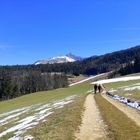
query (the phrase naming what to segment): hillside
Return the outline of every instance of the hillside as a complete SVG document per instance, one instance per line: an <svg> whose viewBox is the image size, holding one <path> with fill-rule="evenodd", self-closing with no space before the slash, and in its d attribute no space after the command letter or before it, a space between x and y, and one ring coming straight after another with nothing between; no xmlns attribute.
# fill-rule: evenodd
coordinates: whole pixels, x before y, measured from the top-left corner
<svg viewBox="0 0 140 140"><path fill-rule="evenodd" d="M47 139L51 135L52 138L56 140L57 139L67 139L68 137L67 133L68 133L69 133L71 138L72 137L74 132L78 125L80 125L80 114L82 110L82 107L86 93L91 89L91 84L90 86L91 79L87 81L77 85L66 88L63 88L54 90L35 93L27 95L6 101L0 102L0 139L5 140L10 139L8 140L21 139L28 139L28 140L32 139L28 133L33 133L31 132L35 131L33 134L35 138L48 137L46 138L41 138L43 139ZM53 133L53 137L51 133L50 132L55 130L59 134L59 138ZM67 132L60 133L61 130L63 127L65 132L67 126L69 122L69 129L67 129ZM35 134L37 129L38 130L43 134ZM79 107L79 103L75 100L79 100L81 105ZM72 118L78 121L75 121L71 122ZM44 128L44 125L48 125L47 126L47 133L46 130L46 126ZM58 125L58 128L61 126L61 129L57 129L56 129ZM66 138L62 138L64 133ZM69 104L71 105L67 107L68 103ZM83 98L82 101L81 100L80 102L81 98ZM73 101L75 103L72 105ZM45 123L50 123L49 125ZM67 125L62 125L62 124L66 124ZM96 77L92 77L93 79ZM75 113L75 117L73 116ZM52 119L51 123L50 119ZM39 125L43 124L43 126Z"/></svg>
<svg viewBox="0 0 140 140"><path fill-rule="evenodd" d="M4 100L13 98L27 94L34 92L41 91L49 90L64 87L66 87L68 84L67 76L69 78L70 75L74 75L79 76L80 74L93 75L94 75L111 71L120 71L117 73L120 73L124 75L128 73L138 72L140 71L139 64L139 58L140 46L137 46L132 48L115 52L99 56L95 56L79 61L67 63L51 64L33 65L29 65L5 66L1 66L0 69L0 100ZM113 77L115 75L114 72L111 76ZM132 66L131 67L127 64L131 64ZM73 55L69 55L69 57L72 56ZM129 67L126 66L128 65Z"/></svg>
<svg viewBox="0 0 140 140"><path fill-rule="evenodd" d="M136 139L134 140L139 140L140 136L139 121L139 113L136 109L131 108L125 104L120 103L105 94L101 94L97 93L97 95L89 94L92 93L91 81L96 81L100 83L102 81L97 81L103 78L100 74L89 79L80 81L76 85L65 88L58 89L45 92L38 92L39 94L34 93L29 95L22 96L12 100L0 102L0 139L4 140L27 139L29 140L34 139L50 139L55 140L59 139L66 140L70 139L73 140L77 137L81 140L89 139L98 138L106 140L124 140L125 137L129 140ZM123 86L134 86L138 85L140 80L134 80L135 76L131 76L132 83L127 76L128 82L112 83L104 86L107 88L115 88L117 89ZM107 81L112 82L113 78L111 81L107 79ZM137 114L137 119L135 118ZM69 129L66 128L69 126ZM82 106L85 105L85 107ZM129 115L126 114L129 113Z"/></svg>
<svg viewBox="0 0 140 140"><path fill-rule="evenodd" d="M89 74L100 73L114 70L118 69L123 66L127 64L128 62L133 61L138 54L139 51L140 53L140 46L135 46L137 47L134 47L124 50L114 52L99 56L95 57L91 57L82 61L81 64L83 66L80 66L84 69L84 73Z"/></svg>
<svg viewBox="0 0 140 140"><path fill-rule="evenodd" d="M21 70L37 70L43 72L63 72L68 74L70 73L75 75L84 74L90 75L100 73L106 72L118 69L123 65L131 61L133 61L140 51L140 46L138 46L124 50L119 51L110 53L104 55L98 56L95 57L95 56L85 59L82 61L74 62L70 63L54 64L36 65L26 65L8 66L2 66L1 65L0 70L10 71Z"/></svg>
<svg viewBox="0 0 140 140"><path fill-rule="evenodd" d="M39 60L35 62L35 65L44 64L49 64L62 63L73 62L77 61L81 61L82 59L83 58L74 55L70 53L64 56L59 56L48 59Z"/></svg>

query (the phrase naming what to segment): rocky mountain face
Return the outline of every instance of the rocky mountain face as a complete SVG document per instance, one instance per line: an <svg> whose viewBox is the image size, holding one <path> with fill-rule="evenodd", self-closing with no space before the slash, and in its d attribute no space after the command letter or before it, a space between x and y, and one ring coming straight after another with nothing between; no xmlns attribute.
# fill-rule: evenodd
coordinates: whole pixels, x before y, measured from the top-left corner
<svg viewBox="0 0 140 140"><path fill-rule="evenodd" d="M54 57L49 59L39 60L35 62L35 65L44 64L50 64L59 63L63 63L72 62L79 61L83 60L83 58L76 56L70 53L64 56L60 56Z"/></svg>

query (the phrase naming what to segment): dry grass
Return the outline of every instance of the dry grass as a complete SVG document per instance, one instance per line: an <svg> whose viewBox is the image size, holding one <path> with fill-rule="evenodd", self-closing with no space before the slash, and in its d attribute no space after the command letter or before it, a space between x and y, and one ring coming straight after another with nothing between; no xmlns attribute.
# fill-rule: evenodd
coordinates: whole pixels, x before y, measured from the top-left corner
<svg viewBox="0 0 140 140"><path fill-rule="evenodd" d="M131 100L131 101L135 101L140 102L140 90L137 89L133 90L128 90L126 91L122 88L120 88L126 86L133 87L134 84L136 84L140 83L140 80L131 80L133 81L120 82L110 83L103 85L105 86L107 90L114 89L112 90L117 90L113 92L113 94L117 94L117 95L125 97Z"/></svg>
<svg viewBox="0 0 140 140"><path fill-rule="evenodd" d="M104 85L107 89L108 90L113 89L111 88L116 88L120 87L127 86L135 84L140 83L140 80L132 80L128 81L116 82L115 82L104 84Z"/></svg>
<svg viewBox="0 0 140 140"><path fill-rule="evenodd" d="M64 108L56 110L54 114L53 114L48 117L46 122L40 124L36 127L34 129L30 130L29 134L31 134L35 139L36 140L73 140L75 139L74 134L78 127L81 123L81 115L83 110L83 106L86 96L87 95L80 95L74 102L67 105Z"/></svg>
<svg viewBox="0 0 140 140"><path fill-rule="evenodd" d="M100 94L97 94L95 98L101 112L101 114L104 120L108 127L109 133L109 135L110 139L117 140L140 140L140 127L138 126L122 112L119 110L114 106L103 98Z"/></svg>
<svg viewBox="0 0 140 140"><path fill-rule="evenodd" d="M69 84L75 83L85 79L88 78L83 75L75 76L73 75L68 78Z"/></svg>
<svg viewBox="0 0 140 140"><path fill-rule="evenodd" d="M41 103L46 103L58 100L63 99L68 96L75 95L83 94L84 93L91 89L91 84L90 86L89 82L86 82L84 83L70 87L65 88L61 88L53 90L47 91L43 91L30 94L25 95L20 97L17 97L17 98L5 101L1 101L0 104L0 114L5 112L20 108L36 104Z"/></svg>

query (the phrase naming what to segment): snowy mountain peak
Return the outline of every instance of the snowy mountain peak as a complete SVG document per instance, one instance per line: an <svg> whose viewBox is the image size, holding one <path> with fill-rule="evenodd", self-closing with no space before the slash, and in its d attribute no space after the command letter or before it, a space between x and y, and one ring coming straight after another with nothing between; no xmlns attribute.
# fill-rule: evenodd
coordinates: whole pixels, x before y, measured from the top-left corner
<svg viewBox="0 0 140 140"><path fill-rule="evenodd" d="M36 62L35 61L35 65L42 64L48 64L61 63L73 62L77 61L81 61L82 59L83 58L74 55L70 53L64 56L61 56L55 57L48 59L44 60L40 60Z"/></svg>

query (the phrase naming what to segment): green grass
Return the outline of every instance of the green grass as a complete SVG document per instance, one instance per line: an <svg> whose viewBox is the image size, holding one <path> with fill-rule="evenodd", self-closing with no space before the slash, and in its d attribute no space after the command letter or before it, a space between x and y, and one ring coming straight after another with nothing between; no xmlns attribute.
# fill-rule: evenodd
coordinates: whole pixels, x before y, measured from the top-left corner
<svg viewBox="0 0 140 140"><path fill-rule="evenodd" d="M140 83L140 80L131 80L133 81L129 80L131 81L122 82L108 83L104 85L107 90L110 91L108 90L113 89L117 91L113 92L113 94L117 94L117 95L125 97L132 100L132 101L136 101L136 99L139 103L140 101L140 90L130 90L126 91L120 88L120 87L129 86L131 87L134 83L135 84Z"/></svg>
<svg viewBox="0 0 140 140"><path fill-rule="evenodd" d="M13 137L13 133L8 133L8 134L0 138L0 140L7 140L11 137Z"/></svg>
<svg viewBox="0 0 140 140"><path fill-rule="evenodd" d="M120 87L127 86L135 84L140 83L140 80L130 80L130 81L116 82L104 84L104 86L108 89L106 90L110 90L112 88L116 88Z"/></svg>
<svg viewBox="0 0 140 140"><path fill-rule="evenodd" d="M126 97L127 99L131 99L131 101L135 101L140 102L140 91L138 90L126 91L122 90L118 90L115 92L112 93L115 94L116 94L120 96Z"/></svg>
<svg viewBox="0 0 140 140"><path fill-rule="evenodd" d="M140 76L140 73L133 73L135 74L130 74L126 76Z"/></svg>
<svg viewBox="0 0 140 140"><path fill-rule="evenodd" d="M81 113L83 109L83 105L86 94L85 93L90 90L92 89L92 85L89 84L94 80L90 80L90 81L70 87L57 89L55 90L39 92L30 94L13 99L5 101L1 101L0 104L0 114L4 112L10 111L16 109L23 107L28 107L26 106L34 105L40 103L47 103L58 100L63 99L68 96L75 95L79 95L77 100L73 103L71 103L67 105L63 108L62 109L54 110L54 114L50 115L50 117L46 117L47 121L46 123L41 123L34 129L30 130L31 134L35 137L35 139L45 139L50 139L55 140L56 138L64 140L70 140L74 139L74 134L75 130L77 130L79 125L81 124ZM11 134L8 134L1 139L6 140L13 135L13 133L9 133ZM3 131L6 128L2 128ZM22 114L20 117L22 118ZM27 115L29 114L24 114Z"/></svg>
<svg viewBox="0 0 140 140"><path fill-rule="evenodd" d="M89 82L85 82L87 83L84 83L70 87L66 88L62 88L54 90L49 91L45 91L39 92L34 93L23 96L13 99L6 101L1 101L0 104L0 113L1 113L12 110L23 107L39 103L44 103L44 102L46 103L51 101L56 100L62 99L68 96L78 94L82 94L91 89L91 84L90 86Z"/></svg>
<svg viewBox="0 0 140 140"><path fill-rule="evenodd" d="M36 127L31 130L29 130L28 134L31 134L35 139L36 140L74 140L75 138L75 133L78 128L78 127L81 123L81 115L83 110L83 106L85 99L86 95L84 94L82 95L80 95L74 102L64 106L64 108L56 110L54 114L50 115L47 119L47 121L43 123L41 123Z"/></svg>
<svg viewBox="0 0 140 140"><path fill-rule="evenodd" d="M65 137L69 136L70 138L74 136L73 135L74 132L80 124L81 111L83 108L82 106L84 102L84 99L86 95L85 93L89 90L91 90L91 87L90 82L86 82L81 84L66 88L64 88L43 92L34 93L17 98L11 100L5 101L0 102L0 112L4 112L19 108L35 104L40 103L48 103L56 100L63 99L68 96L75 95L79 95L81 98L78 99L74 104L66 105L67 106L63 108L65 109L54 110L55 113L51 115L50 119L50 123L46 125L43 124L44 128L39 124L36 128L37 131L33 131L35 132L33 133L40 132L41 128L42 130L43 128L41 135L35 135L35 139L41 137L42 137L43 134L42 133L44 133L44 139L46 136L46 132L44 132L47 126L47 131L48 131L47 138L49 135L49 139L51 137L52 133L56 133L56 134L52 136L57 137L58 137L58 133L59 135L62 128L65 134L64 137ZM12 136L13 134L14 133L10 133L0 139L5 140L6 140ZM5 125L0 128L2 132L3 130L4 132L6 126L7 128L13 125L11 122L9 125ZM33 113L31 112L19 116L22 118L26 116L26 115L29 116L29 113ZM60 130L56 125L57 124L61 123L63 120L63 126L59 125ZM77 121L73 122L74 118ZM69 124L69 129L67 129L67 127ZM61 135L63 135L63 133L62 131ZM48 116L47 119L48 121Z"/></svg>
<svg viewBox="0 0 140 140"><path fill-rule="evenodd" d="M107 125L108 127L109 135L110 139L115 140L140 140L140 127L138 126L122 112L119 110L114 106L103 98L100 94L97 94L95 97L97 104L99 108L104 121Z"/></svg>

